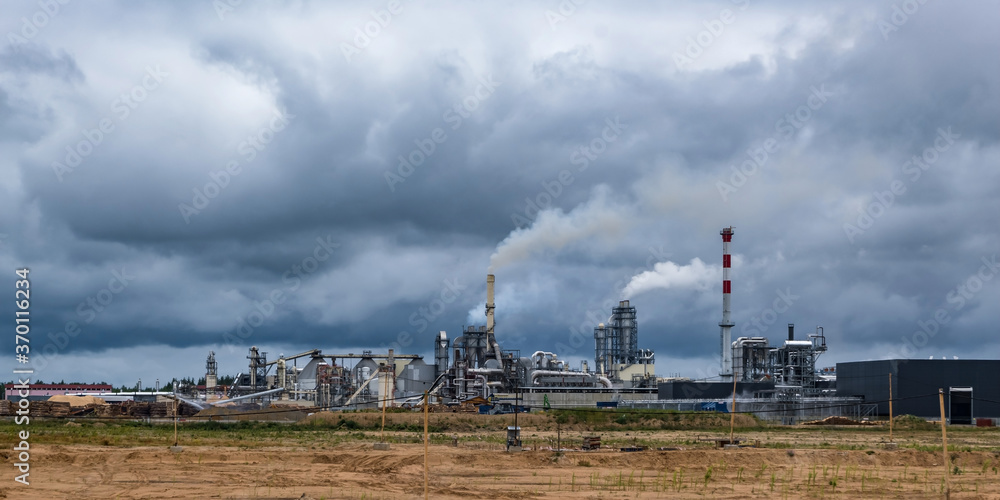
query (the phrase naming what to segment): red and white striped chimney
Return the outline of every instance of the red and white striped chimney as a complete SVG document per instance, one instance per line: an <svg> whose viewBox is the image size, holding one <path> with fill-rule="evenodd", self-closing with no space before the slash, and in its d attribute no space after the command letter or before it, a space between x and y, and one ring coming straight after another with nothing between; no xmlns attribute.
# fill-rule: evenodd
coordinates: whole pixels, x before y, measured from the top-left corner
<svg viewBox="0 0 1000 500"><path fill-rule="evenodd" d="M721 365L722 370L720 374L723 380L728 380L733 376L732 363L731 329L734 325L730 318L730 309L731 283L730 278L731 258L729 246L734 233L731 226L720 231L723 241L723 312L722 321L718 324L721 328Z"/></svg>

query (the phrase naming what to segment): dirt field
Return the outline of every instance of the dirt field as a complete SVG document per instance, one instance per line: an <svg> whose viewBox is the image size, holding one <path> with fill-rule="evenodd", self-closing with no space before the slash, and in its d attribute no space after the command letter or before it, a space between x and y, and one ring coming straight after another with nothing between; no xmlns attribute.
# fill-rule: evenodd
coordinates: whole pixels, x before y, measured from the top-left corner
<svg viewBox="0 0 1000 500"><path fill-rule="evenodd" d="M552 452L556 433L547 420L537 419L523 433L528 452L504 453L501 433L495 430L434 433L429 455L431 498L528 498L551 499L588 498L943 498L943 457L939 445L940 434L930 430L898 432L899 450L884 450L878 443L885 433L878 429L768 428L737 433L744 438L761 441L761 449L716 450L708 439L724 436L725 432L689 430L591 431L559 427L563 447L578 447L582 435L594 433L616 449ZM23 487L12 482L13 468L0 489L0 498L129 498L384 499L423 498L423 447L419 431L386 432L391 451L373 451L378 431L314 430L303 424L242 428L182 429L180 454L169 451L173 427L85 423L81 426L60 423L36 428L32 444L31 487ZM970 429L950 432L952 498L1000 498L1000 432ZM616 447L634 444L675 449L624 453ZM15 461L8 445L0 453L8 464ZM440 417L455 420L469 417Z"/></svg>
<svg viewBox="0 0 1000 500"><path fill-rule="evenodd" d="M786 450L765 449L660 451L628 453L618 451L568 452L557 458L551 451L530 451L517 454L438 445L430 449L430 497L435 498L745 498L824 498L940 498L942 475L940 453L913 450L874 451L801 450L790 457ZM204 446L186 447L178 454L163 447L120 448L82 445L44 445L36 452L30 488L3 488L5 498L145 498L168 499L205 498L387 498L421 498L423 489L423 446L415 444L394 444L389 452L374 452L369 444L344 445L322 450ZM952 478L953 498L1000 498L1000 480L990 465L998 462L996 452L959 452L955 462L962 472Z"/></svg>

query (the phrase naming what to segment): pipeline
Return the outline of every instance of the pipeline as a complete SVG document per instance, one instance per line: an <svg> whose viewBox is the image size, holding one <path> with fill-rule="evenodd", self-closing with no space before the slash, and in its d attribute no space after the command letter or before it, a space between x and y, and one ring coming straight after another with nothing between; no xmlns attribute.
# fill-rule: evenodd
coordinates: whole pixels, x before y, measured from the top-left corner
<svg viewBox="0 0 1000 500"><path fill-rule="evenodd" d="M557 356L551 352L541 351L537 351L530 357L534 363L536 368L548 368L549 361L545 359L545 356L548 356L553 359ZM545 360L544 367L542 361Z"/></svg>
<svg viewBox="0 0 1000 500"><path fill-rule="evenodd" d="M482 380L483 396L484 399L487 399L489 397L488 390L487 379L485 375L476 375L475 380Z"/></svg>
<svg viewBox="0 0 1000 500"><path fill-rule="evenodd" d="M531 385L537 385L537 377L542 376L573 377L578 376L585 378L588 378L592 376L591 374L582 372L574 371L539 370L538 370L533 370L531 376ZM605 377L600 376L596 379L606 388L612 388L612 383Z"/></svg>
<svg viewBox="0 0 1000 500"><path fill-rule="evenodd" d="M471 374L502 374L503 370L500 368L470 368L465 371Z"/></svg>

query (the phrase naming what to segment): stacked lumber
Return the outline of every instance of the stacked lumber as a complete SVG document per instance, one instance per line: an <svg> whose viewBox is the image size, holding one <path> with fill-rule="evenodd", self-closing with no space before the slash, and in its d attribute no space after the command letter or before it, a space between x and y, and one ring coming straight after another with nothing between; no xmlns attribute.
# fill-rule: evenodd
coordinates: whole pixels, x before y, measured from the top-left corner
<svg viewBox="0 0 1000 500"><path fill-rule="evenodd" d="M149 416L155 418L160 418L173 417L173 405L171 402L170 404L163 402L157 402L155 403L151 403L149 407Z"/></svg>
<svg viewBox="0 0 1000 500"><path fill-rule="evenodd" d="M119 417L123 415L123 405L114 405L106 404L104 405L96 405L94 408L94 415L98 417Z"/></svg>
<svg viewBox="0 0 1000 500"><path fill-rule="evenodd" d="M181 403L178 409L178 414L182 417L188 417L197 414L200 410L196 407L192 405L185 403Z"/></svg>

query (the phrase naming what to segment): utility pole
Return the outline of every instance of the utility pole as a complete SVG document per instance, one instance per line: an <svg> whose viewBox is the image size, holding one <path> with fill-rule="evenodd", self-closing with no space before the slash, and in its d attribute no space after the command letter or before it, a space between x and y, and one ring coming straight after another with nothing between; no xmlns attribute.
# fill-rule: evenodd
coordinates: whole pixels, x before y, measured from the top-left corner
<svg viewBox="0 0 1000 500"><path fill-rule="evenodd" d="M890 443L893 442L893 413L892 378L892 374L890 371L889 376L889 419L890 439Z"/></svg>
<svg viewBox="0 0 1000 500"><path fill-rule="evenodd" d="M425 500L428 499L428 460L428 418L429 412L428 401L429 395L428 391L425 391L424 396L424 471L424 488Z"/></svg>
<svg viewBox="0 0 1000 500"><path fill-rule="evenodd" d="M950 498L950 472L949 468L950 462L948 456L948 452L946 430L946 419L944 397L943 388L939 388L940 413L941 417L942 440L943 444L943 460L945 472L946 484L945 499Z"/></svg>
<svg viewBox="0 0 1000 500"><path fill-rule="evenodd" d="M557 453L562 451L561 450L561 425L558 419L557 420Z"/></svg>
<svg viewBox="0 0 1000 500"><path fill-rule="evenodd" d="M733 380L733 397L732 406L730 411L731 415L731 428L729 444L735 444L733 440L734 438L734 429L735 415L736 393L736 378L734 375Z"/></svg>
<svg viewBox="0 0 1000 500"><path fill-rule="evenodd" d="M178 423L179 417L178 412L179 404L179 400L175 389L173 394L174 406L174 440L173 444L170 448L171 452L177 453L182 451L182 449L179 445L178 432ZM175 378L172 385L176 386L176 380Z"/></svg>
<svg viewBox="0 0 1000 500"><path fill-rule="evenodd" d="M515 395L514 418L515 435L517 438L518 443L520 440L517 415L518 415L519 399L519 388L515 388Z"/></svg>
<svg viewBox="0 0 1000 500"><path fill-rule="evenodd" d="M383 369L383 386L381 391L382 401L382 416L380 436L380 442L385 443L384 434L385 416L387 400L388 384L387 371Z"/></svg>

